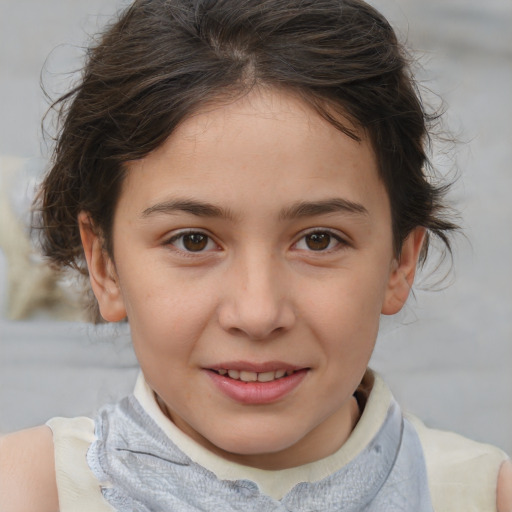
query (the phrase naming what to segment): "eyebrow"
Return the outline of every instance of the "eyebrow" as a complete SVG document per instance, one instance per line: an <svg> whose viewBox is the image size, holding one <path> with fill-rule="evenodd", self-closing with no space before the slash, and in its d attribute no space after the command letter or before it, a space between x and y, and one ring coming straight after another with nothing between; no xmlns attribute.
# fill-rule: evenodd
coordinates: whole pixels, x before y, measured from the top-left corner
<svg viewBox="0 0 512 512"><path fill-rule="evenodd" d="M368 210L361 204L357 203L341 198L332 198L327 200L306 202L304 201L300 201L281 211L280 216L281 220L287 220L296 218L316 216L339 212L354 215L369 215Z"/></svg>
<svg viewBox="0 0 512 512"><path fill-rule="evenodd" d="M363 205L341 198L332 198L327 200L315 201L300 201L280 211L279 218L282 220L290 220L295 218L310 217L340 212L354 215L368 215L368 211ZM177 199L158 203L144 210L141 216L144 218L157 214L173 214L179 212L185 212L200 217L206 217L223 218L232 220L236 217L230 210L205 202L189 199Z"/></svg>
<svg viewBox="0 0 512 512"><path fill-rule="evenodd" d="M185 212L200 217L211 217L233 219L234 215L230 211L209 203L190 199L178 199L161 202L147 208L142 213L142 217L145 218L155 214L173 214L179 212Z"/></svg>

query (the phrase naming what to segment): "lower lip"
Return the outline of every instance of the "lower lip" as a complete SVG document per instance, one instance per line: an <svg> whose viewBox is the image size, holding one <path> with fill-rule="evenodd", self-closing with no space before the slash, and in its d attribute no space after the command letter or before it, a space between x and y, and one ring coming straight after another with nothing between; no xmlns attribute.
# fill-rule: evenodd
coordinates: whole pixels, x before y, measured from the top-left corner
<svg viewBox="0 0 512 512"><path fill-rule="evenodd" d="M308 373L308 369L297 370L291 375L269 382L246 382L239 380L232 379L226 376L222 376L215 372L207 370L207 373L217 387L222 392L230 398L240 403L253 405L260 404L269 404L277 401L283 398L297 388Z"/></svg>

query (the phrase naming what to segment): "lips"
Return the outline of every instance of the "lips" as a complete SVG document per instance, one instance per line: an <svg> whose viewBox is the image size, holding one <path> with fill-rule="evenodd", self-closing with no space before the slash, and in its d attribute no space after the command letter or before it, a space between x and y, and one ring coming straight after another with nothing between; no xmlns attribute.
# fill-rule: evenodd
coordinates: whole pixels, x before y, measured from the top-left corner
<svg viewBox="0 0 512 512"><path fill-rule="evenodd" d="M290 370L280 369L276 371L257 372L245 370L223 369L220 369L215 372L222 376L227 376L232 379L247 382L270 382L291 375L295 370Z"/></svg>
<svg viewBox="0 0 512 512"><path fill-rule="evenodd" d="M310 369L293 366L280 362L276 362L261 364L238 362L221 364L215 367L206 369L209 376L215 385L223 394L236 401L243 404L268 404L283 399L297 387L298 387Z"/></svg>

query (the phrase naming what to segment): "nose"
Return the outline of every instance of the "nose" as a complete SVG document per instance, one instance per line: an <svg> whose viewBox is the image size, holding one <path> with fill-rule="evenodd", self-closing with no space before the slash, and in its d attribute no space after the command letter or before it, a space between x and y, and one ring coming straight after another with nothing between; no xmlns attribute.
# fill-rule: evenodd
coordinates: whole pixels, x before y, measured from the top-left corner
<svg viewBox="0 0 512 512"><path fill-rule="evenodd" d="M231 266L223 282L223 299L219 306L218 315L219 323L223 329L233 335L244 336L253 340L264 340L289 330L295 324L296 316L286 281L285 271L276 262L271 256L259 253L241 259Z"/></svg>

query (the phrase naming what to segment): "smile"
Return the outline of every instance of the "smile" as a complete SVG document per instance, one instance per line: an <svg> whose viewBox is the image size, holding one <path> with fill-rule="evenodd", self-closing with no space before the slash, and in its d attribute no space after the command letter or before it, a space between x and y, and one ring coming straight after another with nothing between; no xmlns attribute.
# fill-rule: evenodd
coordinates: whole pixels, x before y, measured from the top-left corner
<svg viewBox="0 0 512 512"><path fill-rule="evenodd" d="M309 372L311 368L298 367L278 362L259 365L237 362L239 363L225 363L213 368L208 368L207 374L216 388L224 395L230 399L245 405L258 405L269 404L284 399L300 385Z"/></svg>
<svg viewBox="0 0 512 512"><path fill-rule="evenodd" d="M257 372L244 370L222 369L217 370L212 370L222 376L227 376L232 379L247 382L271 382L293 374L295 370L286 370L282 369L275 371Z"/></svg>

